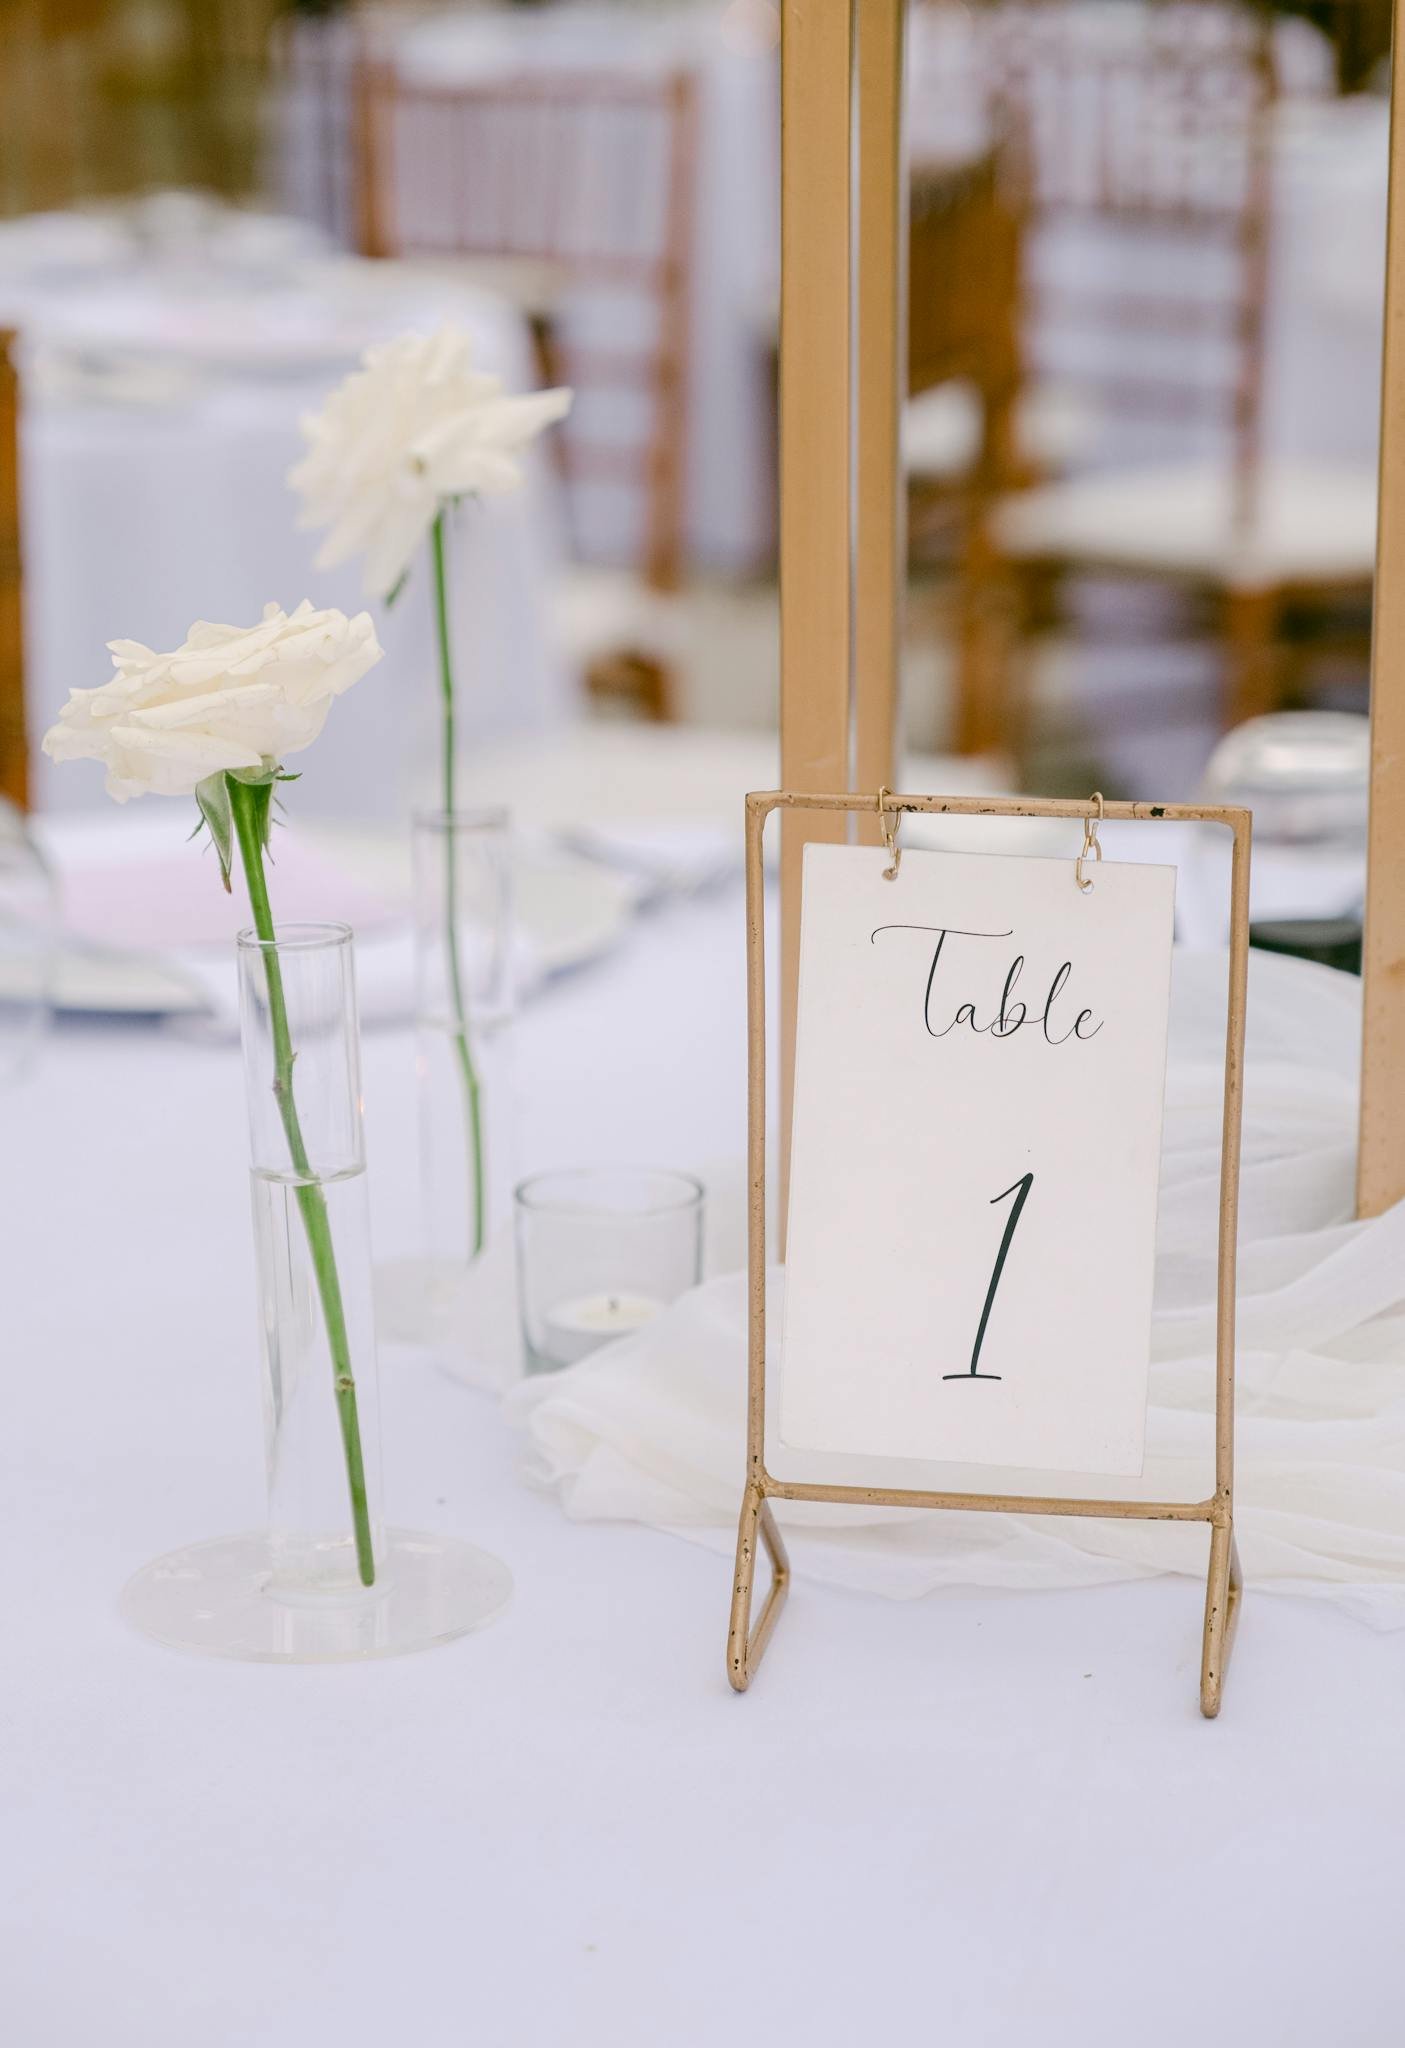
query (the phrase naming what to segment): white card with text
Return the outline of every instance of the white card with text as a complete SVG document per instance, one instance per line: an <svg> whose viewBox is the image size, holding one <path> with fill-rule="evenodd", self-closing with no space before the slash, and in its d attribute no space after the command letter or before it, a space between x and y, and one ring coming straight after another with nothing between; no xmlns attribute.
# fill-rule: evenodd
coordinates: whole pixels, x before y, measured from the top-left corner
<svg viewBox="0 0 1405 2048"><path fill-rule="evenodd" d="M1176 870L1121 862L1088 865L1095 887L1081 894L1069 860L907 850L892 881L883 849L811 844L805 851L779 1435L785 1449L1129 1476L1142 1471Z"/></svg>

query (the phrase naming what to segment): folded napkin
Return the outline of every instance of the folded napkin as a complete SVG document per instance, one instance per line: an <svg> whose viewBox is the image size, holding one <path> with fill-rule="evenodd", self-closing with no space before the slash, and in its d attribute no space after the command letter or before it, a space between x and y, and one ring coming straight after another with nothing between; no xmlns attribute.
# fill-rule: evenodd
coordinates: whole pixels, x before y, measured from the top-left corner
<svg viewBox="0 0 1405 2048"><path fill-rule="evenodd" d="M1379 1626L1405 1626L1405 1204L1365 1223L1352 1220L1360 990L1354 979L1300 960L1252 955L1240 1226L1236 1509L1243 1568L1255 1585L1331 1598ZM527 1435L527 1477L554 1490L573 1518L642 1520L730 1552L744 1474L746 1277L734 1272L704 1284L649 1326L551 1378L526 1382L508 1398ZM1214 1307L1225 956L1177 955L1167 1088L1146 1470L1130 1496L1201 1498L1213 1487ZM1207 1534L1200 1526L778 1504L798 1572L902 1598L945 1585L1078 1586L1175 1570L1204 1574ZM999 1485L1045 1493L1089 1491L1046 1474L1001 1474ZM774 1270L767 1284L773 1330L783 1311L784 1274ZM987 1491L996 1477L962 1468L960 1486ZM1100 1481L1091 1489L1116 1494L1125 1482Z"/></svg>
<svg viewBox="0 0 1405 2048"><path fill-rule="evenodd" d="M108 840L85 852L79 842L57 860L63 926L70 937L110 947L149 951L155 934L166 951L213 945L225 950L252 919L242 880L227 894L221 887L213 850L207 843L198 851L181 842L189 827L183 818L168 851L149 851L136 843L129 851ZM287 830L276 833L271 851L272 881L280 924L329 921L347 923L359 933L383 929L397 918L397 906L385 896L355 880Z"/></svg>
<svg viewBox="0 0 1405 2048"><path fill-rule="evenodd" d="M229 894L221 889L212 847L189 847L187 822L166 812L151 821L135 820L129 830L105 829L84 818L49 821L43 838L58 879L66 962L85 995L76 1007L101 1008L91 970L103 965L120 980L124 961L143 987L150 987L152 1008L171 1010L185 1031L229 1036L238 1030L238 976L232 941L252 920L241 880ZM413 945L393 889L383 894L353 877L290 831L279 831L272 850L279 923L337 922L355 929L360 1011L364 1023L402 1020L413 1011ZM159 995L167 977L193 998L167 1004Z"/></svg>
<svg viewBox="0 0 1405 2048"><path fill-rule="evenodd" d="M706 821L641 820L621 825L581 825L562 834L564 843L572 850L637 879L645 900L698 893L725 882L742 869L741 837L732 825L710 824Z"/></svg>

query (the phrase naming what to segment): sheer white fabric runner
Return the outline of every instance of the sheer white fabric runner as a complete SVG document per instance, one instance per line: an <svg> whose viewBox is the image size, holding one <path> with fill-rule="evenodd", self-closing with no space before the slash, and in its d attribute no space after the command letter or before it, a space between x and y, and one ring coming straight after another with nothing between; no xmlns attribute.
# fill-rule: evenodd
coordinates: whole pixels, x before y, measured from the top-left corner
<svg viewBox="0 0 1405 2048"><path fill-rule="evenodd" d="M1237 1524L1245 1574L1254 1587L1329 1596L1380 1627L1405 1625L1405 1204L1367 1223L1352 1220L1361 987L1353 978L1273 955L1252 955L1239 1264ZM636 1519L730 1550L744 1468L745 1277L736 1272L708 1282L643 1331L548 1379L526 1382L509 1399L528 1432L528 1478L555 1489L571 1517ZM1212 1489L1214 1298L1225 976L1223 954L1177 956L1167 1093L1147 1467L1138 1491L1164 1498L1201 1498ZM1077 1586L1172 1570L1204 1573L1207 1534L1197 1526L804 1506L781 1507L797 1572L902 1598L944 1585Z"/></svg>

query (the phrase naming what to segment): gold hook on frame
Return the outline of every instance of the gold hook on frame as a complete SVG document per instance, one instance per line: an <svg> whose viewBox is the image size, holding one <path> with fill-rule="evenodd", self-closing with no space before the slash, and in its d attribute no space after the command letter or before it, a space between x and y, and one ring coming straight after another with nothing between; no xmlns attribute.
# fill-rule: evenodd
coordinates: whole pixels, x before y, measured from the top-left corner
<svg viewBox="0 0 1405 2048"><path fill-rule="evenodd" d="M1078 889L1085 893L1094 887L1093 879L1084 875L1084 862L1090 854L1100 863L1103 857L1102 849L1098 836L1098 829L1103 821L1104 809L1104 799L1101 792L1095 791L1091 800L1096 806L1096 815L1085 816L1083 845L1075 864L1075 878Z"/></svg>
<svg viewBox="0 0 1405 2048"><path fill-rule="evenodd" d="M883 870L883 879L896 880L901 858L901 849L897 843L897 830L901 815L899 810L888 808L891 794L886 785L879 788L877 806L884 845L888 853L890 865Z"/></svg>

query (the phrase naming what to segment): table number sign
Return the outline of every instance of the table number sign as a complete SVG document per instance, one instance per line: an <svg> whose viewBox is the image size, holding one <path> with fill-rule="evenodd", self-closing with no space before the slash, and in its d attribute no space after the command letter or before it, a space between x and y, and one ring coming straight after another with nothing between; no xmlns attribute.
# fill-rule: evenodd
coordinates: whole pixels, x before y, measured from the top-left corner
<svg viewBox="0 0 1405 2048"><path fill-rule="evenodd" d="M785 1448L1130 1476L1142 1471L1175 878L1174 868L1103 862L1086 892L1077 885L1074 860L908 850L890 879L883 849L813 843L805 849L780 1426Z"/></svg>
<svg viewBox="0 0 1405 2048"><path fill-rule="evenodd" d="M749 1300L747 1454L727 1648L728 1680L745 1691L786 1601L790 1576L775 1501L1204 1523L1210 1534L1199 1693L1203 1714L1217 1714L1241 1583L1232 1527L1235 1261L1248 940L1249 812L1238 808L1119 802L890 795L754 793L747 800ZM1097 823L1201 822L1227 828L1233 839L1220 1187L1213 1490L1198 1500L1124 1498L1114 1485L1142 1471L1175 869L1102 860ZM771 811L875 812L888 850L816 840L805 847L784 1327L772 1337L767 1318L767 1107L764 825ZM1067 860L899 849L900 816L915 813L1068 820ZM1055 1487L1106 1474L1109 1494L945 1491L935 1466L1058 1473ZM752 1603L758 1558L767 1555L772 1577L754 1625ZM778 1472L768 1460L768 1430L784 1455Z"/></svg>

